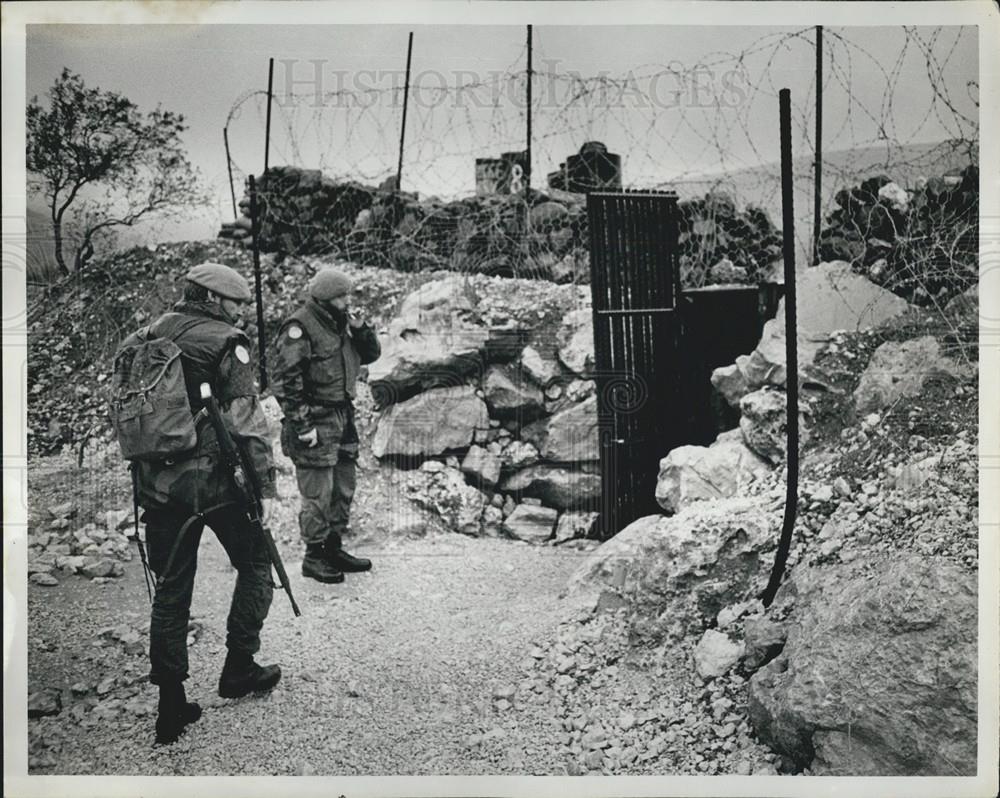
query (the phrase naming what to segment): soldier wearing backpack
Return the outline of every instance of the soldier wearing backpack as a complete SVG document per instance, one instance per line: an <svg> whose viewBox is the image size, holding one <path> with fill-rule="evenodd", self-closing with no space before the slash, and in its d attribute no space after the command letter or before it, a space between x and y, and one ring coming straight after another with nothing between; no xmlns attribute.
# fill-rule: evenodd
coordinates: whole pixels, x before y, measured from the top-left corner
<svg viewBox="0 0 1000 798"><path fill-rule="evenodd" d="M156 735L158 743L171 743L202 713L197 703L187 703L183 683L188 676L188 625L199 543L204 526L209 526L221 542L238 574L227 623L227 655L219 683L219 695L230 699L273 688L282 676L278 665L259 666L252 657L260 648L260 632L272 600L271 566L261 538L249 530L246 517L233 504L232 489L220 465L219 446L201 399L199 385L208 381L236 441L243 446L257 473L265 502L275 496L273 462L266 421L258 399L248 337L236 327L242 307L253 298L246 280L229 266L205 262L188 270L182 302L125 341L116 359L116 401L112 413L124 456L132 461L138 505L142 507L151 567L158 577L150 624L150 679L160 690ZM184 374L173 397L168 394L178 361ZM140 386L127 386L137 373L154 375L139 378Z"/></svg>

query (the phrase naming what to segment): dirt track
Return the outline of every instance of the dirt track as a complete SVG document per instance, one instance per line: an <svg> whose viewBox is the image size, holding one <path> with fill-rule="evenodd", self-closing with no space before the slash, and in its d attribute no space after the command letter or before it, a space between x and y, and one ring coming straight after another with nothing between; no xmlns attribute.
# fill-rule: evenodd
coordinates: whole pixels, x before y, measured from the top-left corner
<svg viewBox="0 0 1000 798"><path fill-rule="evenodd" d="M177 744L165 748L152 745L156 690L145 681L148 605L138 558L127 564L125 577L102 584L67 576L57 588L30 586L29 679L32 689L57 688L65 697L60 715L29 721L31 773L187 775L269 774L348 775L524 773L562 773L556 759L558 726L545 702L504 713L491 699L493 689L518 680L518 664L532 643L553 633L560 610L555 598L581 553L454 535L358 549L376 563L372 573L350 576L344 585L324 586L302 578L291 550L286 561L304 617L294 620L285 595L278 590L264 632L261 662L280 662L285 674L270 697L223 701L214 691L224 656L225 616L235 576L213 535L205 533L195 591L189 697L202 703L206 714ZM125 625L131 628L132 654L109 629ZM482 745L466 747L469 735L486 734ZM73 697L70 688L82 682L88 693Z"/></svg>

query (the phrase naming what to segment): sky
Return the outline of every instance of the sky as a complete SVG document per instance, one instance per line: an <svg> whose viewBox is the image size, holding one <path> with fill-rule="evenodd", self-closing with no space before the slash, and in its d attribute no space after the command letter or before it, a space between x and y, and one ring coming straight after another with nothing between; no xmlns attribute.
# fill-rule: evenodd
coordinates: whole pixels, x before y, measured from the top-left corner
<svg viewBox="0 0 1000 798"><path fill-rule="evenodd" d="M408 31L415 32L403 173L404 188L449 198L474 193L474 159L524 147L525 129L522 76L527 63L524 26L274 25L153 26L33 25L27 29L26 95L43 97L64 66L81 75L87 85L123 93L144 110L158 106L184 114L189 127L183 138L190 158L204 177L214 204L161 234L170 238L210 237L232 214L222 130L228 126L239 199L243 175L262 172L268 59L276 59L270 163L319 168L331 176L375 184L395 172L402 112L401 90ZM815 56L813 28L680 26L536 26L533 31L533 185L544 188L544 176L587 140L600 140L623 157L625 185L654 186L778 160L777 88L788 87L793 95L796 152L811 152ZM887 140L902 143L927 142L976 134L977 45L974 28L829 27L825 32L824 150L833 151ZM441 93L440 86L478 85L478 89Z"/></svg>

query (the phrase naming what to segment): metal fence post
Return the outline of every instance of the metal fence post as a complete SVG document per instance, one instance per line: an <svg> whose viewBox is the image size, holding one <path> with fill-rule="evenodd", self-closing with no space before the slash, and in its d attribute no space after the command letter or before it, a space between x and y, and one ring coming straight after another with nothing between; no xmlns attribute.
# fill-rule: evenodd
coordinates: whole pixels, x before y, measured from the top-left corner
<svg viewBox="0 0 1000 798"><path fill-rule="evenodd" d="M814 175L814 217L813 240L813 264L818 264L820 260L821 203L822 163L822 132L823 94L822 77L823 55L823 26L816 26L816 97L815 120L815 152Z"/></svg>
<svg viewBox="0 0 1000 798"><path fill-rule="evenodd" d="M769 582L760 598L764 606L770 606L781 583L788 557L797 511L797 493L799 456L797 338L794 223L790 93L789 89L782 89L779 94L781 169L783 225L783 250L785 285L786 390L787 468L786 496L782 530Z"/></svg>
<svg viewBox="0 0 1000 798"><path fill-rule="evenodd" d="M408 45L404 89L402 116L396 184L396 191L402 192L401 178L403 165L404 146L406 125L408 104L408 97L411 69L411 63L413 39L413 32L410 32L408 38Z"/></svg>
<svg viewBox="0 0 1000 798"><path fill-rule="evenodd" d="M227 163L227 167L230 191L231 195L234 218L234 222L238 220L238 214L235 196L235 191L233 183L232 164L228 139L228 130L225 126L223 129Z"/></svg>

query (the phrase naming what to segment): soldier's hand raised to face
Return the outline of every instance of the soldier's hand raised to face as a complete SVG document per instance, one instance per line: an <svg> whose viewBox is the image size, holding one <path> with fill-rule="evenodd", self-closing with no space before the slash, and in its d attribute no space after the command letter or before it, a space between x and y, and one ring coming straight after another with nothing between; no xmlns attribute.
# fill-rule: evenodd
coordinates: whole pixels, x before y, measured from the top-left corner
<svg viewBox="0 0 1000 798"><path fill-rule="evenodd" d="M318 434L316 429L312 428L308 432L297 436L298 440L305 442L310 449L318 445Z"/></svg>

